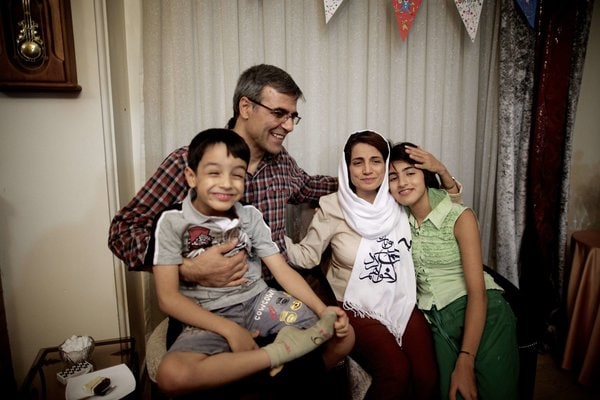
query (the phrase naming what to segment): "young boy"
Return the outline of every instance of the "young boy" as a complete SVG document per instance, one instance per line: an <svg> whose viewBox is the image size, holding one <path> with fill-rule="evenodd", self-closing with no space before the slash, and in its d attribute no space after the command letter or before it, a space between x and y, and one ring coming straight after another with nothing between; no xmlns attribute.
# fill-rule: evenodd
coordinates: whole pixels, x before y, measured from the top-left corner
<svg viewBox="0 0 600 400"><path fill-rule="evenodd" d="M349 353L354 343L354 335L345 313L340 307L326 307L299 274L288 265L271 238L271 232L256 207L242 205L239 201L243 194L246 171L250 157L250 151L245 141L233 131L225 129L210 129L197 134L189 146L185 177L190 189L184 202L176 204L161 213L157 220L150 249L153 255L153 270L160 309L187 325L160 364L157 374L157 381L162 390L173 395L225 385L270 367L272 374L277 373L283 364L310 352L325 342L324 358L329 365L335 365ZM180 281L178 269L183 257L193 257L208 247L228 241L236 237L238 241L235 251L247 251L249 264L244 284L221 288L205 287ZM261 260L269 270L285 292L269 288L261 277ZM253 338L279 332L274 342L259 349Z"/></svg>

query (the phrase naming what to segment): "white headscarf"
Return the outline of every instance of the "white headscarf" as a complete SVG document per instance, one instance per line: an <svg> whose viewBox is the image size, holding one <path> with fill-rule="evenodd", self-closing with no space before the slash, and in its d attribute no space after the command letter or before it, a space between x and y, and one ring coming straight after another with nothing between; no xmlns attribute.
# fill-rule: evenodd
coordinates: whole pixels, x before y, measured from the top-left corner
<svg viewBox="0 0 600 400"><path fill-rule="evenodd" d="M376 319L386 326L400 344L402 336L416 302L416 283L411 251L412 240L407 214L395 201L389 192L388 178L389 156L386 161L385 176L373 203L367 201L359 197L351 189L345 157L343 151L338 174L339 181L338 200L348 225L362 237L344 297L344 308L352 311L357 315Z"/></svg>

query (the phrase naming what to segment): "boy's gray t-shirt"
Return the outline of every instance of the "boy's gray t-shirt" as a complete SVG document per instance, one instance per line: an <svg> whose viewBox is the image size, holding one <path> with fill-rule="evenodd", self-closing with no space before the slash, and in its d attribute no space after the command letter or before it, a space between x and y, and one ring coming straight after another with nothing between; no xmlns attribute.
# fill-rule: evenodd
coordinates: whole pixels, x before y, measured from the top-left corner
<svg viewBox="0 0 600 400"><path fill-rule="evenodd" d="M154 234L155 244L153 258L153 265L180 265L185 257L190 258L212 246L226 242L236 236L241 240L238 247L248 251L248 270L245 276L247 283L233 287L213 288L180 281L180 291L208 310L212 310L243 302L255 296L268 286L262 278L261 258L281 252L271 238L271 230L265 222L261 212L253 206L236 203L234 207L238 218L233 220L228 218L205 216L192 206L191 191L182 203L162 212L157 222Z"/></svg>

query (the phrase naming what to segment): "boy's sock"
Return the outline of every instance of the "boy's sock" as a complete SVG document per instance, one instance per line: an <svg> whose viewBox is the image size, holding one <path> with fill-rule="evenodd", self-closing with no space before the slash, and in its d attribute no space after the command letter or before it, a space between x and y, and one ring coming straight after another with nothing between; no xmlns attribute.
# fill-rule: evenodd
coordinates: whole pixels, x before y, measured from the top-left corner
<svg viewBox="0 0 600 400"><path fill-rule="evenodd" d="M331 338L334 332L333 325L337 317L333 311L323 314L320 320L311 327L306 329L299 329L291 326L287 326L281 329L273 343L263 347L269 356L271 363L272 370L271 375L275 375L282 368L277 368L285 363L295 359L317 348L323 343Z"/></svg>

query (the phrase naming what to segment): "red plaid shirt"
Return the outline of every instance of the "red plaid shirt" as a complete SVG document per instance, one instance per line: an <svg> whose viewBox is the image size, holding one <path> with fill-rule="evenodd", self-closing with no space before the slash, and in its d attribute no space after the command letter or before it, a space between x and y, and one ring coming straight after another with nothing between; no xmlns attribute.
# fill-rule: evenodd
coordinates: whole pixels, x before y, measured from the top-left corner
<svg viewBox="0 0 600 400"><path fill-rule="evenodd" d="M184 199L188 190L184 175L184 170L187 163L187 147L183 147L171 153L161 164L157 170L130 202L117 213L110 224L108 246L113 253L127 264L130 270L141 270L145 267L151 267L145 260L147 248L152 232L155 217L168 206ZM272 238L286 256L284 237L286 224L285 217L286 204L297 204L317 201L321 196L337 191L337 178L323 175L309 175L300 167L284 148L278 155L265 155L254 175L246 174L245 193L242 203L255 205L263 214L265 220L272 230Z"/></svg>

